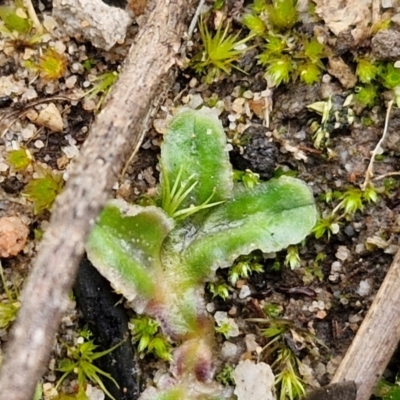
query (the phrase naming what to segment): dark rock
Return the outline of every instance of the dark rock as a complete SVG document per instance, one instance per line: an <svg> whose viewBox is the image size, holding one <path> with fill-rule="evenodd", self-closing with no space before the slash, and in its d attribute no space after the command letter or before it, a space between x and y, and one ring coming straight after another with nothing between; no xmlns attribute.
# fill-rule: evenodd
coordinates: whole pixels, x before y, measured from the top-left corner
<svg viewBox="0 0 400 400"><path fill-rule="evenodd" d="M361 45L355 41L352 33L352 29L350 29L340 33L336 39L334 47L334 54L337 56L341 56L350 51L356 49L360 49Z"/></svg>
<svg viewBox="0 0 400 400"><path fill-rule="evenodd" d="M303 122L307 121L308 113L307 106L319 100L319 84L309 85L300 83L292 86L291 90L283 90L283 88L278 88L274 95L274 108L273 115L280 120L285 119L292 119L296 118Z"/></svg>
<svg viewBox="0 0 400 400"><path fill-rule="evenodd" d="M11 194L15 194L20 193L23 188L25 185L24 183L20 181L14 176L8 176L2 183L2 187L6 193Z"/></svg>
<svg viewBox="0 0 400 400"><path fill-rule="evenodd" d="M372 56L379 60L398 60L400 56L400 47L397 45L400 41L400 32L393 30L381 30L373 37L371 42Z"/></svg>
<svg viewBox="0 0 400 400"><path fill-rule="evenodd" d="M265 134L266 134L267 129L261 125L253 125L244 131L242 137L244 138L243 151L242 155L238 149L230 154L232 163L235 169L243 170L250 169L251 171L259 174L261 178L268 179L272 177L276 166L276 160L278 155L278 151L274 142L269 141Z"/></svg>
<svg viewBox="0 0 400 400"><path fill-rule="evenodd" d="M0 76L5 76L14 74L17 70L18 68L14 60L12 59L6 59L7 61L3 64L1 65L0 63Z"/></svg>

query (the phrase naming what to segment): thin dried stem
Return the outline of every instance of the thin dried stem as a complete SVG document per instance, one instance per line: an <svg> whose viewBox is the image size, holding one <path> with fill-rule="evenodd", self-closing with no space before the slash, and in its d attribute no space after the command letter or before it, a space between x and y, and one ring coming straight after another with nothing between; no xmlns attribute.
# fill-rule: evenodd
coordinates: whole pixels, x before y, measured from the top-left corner
<svg viewBox="0 0 400 400"><path fill-rule="evenodd" d="M390 114L393 104L393 100L391 100L388 104L385 120L385 124L382 136L372 153L370 161L367 169L365 175L365 179L362 185L361 184L361 189L364 191L370 182L370 181L373 176L373 168L376 155L377 155L381 148L382 144L387 136Z"/></svg>
<svg viewBox="0 0 400 400"><path fill-rule="evenodd" d="M24 4L28 12L30 18L38 34L40 34L44 32L44 30L43 26L39 20L37 16L36 12L31 1L32 0L23 0Z"/></svg>
<svg viewBox="0 0 400 400"><path fill-rule="evenodd" d="M396 171L394 172L389 172L378 176L373 179L374 181L378 181L384 179L388 177L395 176L400 176L400 172Z"/></svg>

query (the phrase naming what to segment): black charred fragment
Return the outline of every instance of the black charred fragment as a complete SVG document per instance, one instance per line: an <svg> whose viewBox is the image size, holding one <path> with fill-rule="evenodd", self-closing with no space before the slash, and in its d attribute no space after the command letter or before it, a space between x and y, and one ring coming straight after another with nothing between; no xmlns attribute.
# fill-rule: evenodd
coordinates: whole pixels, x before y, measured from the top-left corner
<svg viewBox="0 0 400 400"><path fill-rule="evenodd" d="M108 349L126 339L119 347L112 352L96 360L96 366L109 373L118 382L120 390L108 379L104 377L103 382L109 392L118 400L133 400L139 397L140 390L137 375L138 367L134 359L134 355L129 335L128 322L128 317L122 304L118 304L121 297L114 293L108 281L102 276L98 272L84 256L80 264L74 290L78 307L83 315L84 322L93 334L95 343L101 346L100 351Z"/></svg>

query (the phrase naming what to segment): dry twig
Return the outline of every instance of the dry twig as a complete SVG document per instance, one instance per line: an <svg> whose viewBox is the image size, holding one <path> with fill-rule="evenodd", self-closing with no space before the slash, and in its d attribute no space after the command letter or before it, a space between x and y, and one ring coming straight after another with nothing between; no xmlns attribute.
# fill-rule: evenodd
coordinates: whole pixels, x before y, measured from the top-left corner
<svg viewBox="0 0 400 400"><path fill-rule="evenodd" d="M358 388L356 400L368 400L379 378L384 371L399 342L400 322L400 251L398 251L388 272L377 294L352 343L340 365L331 383L350 381L355 381Z"/></svg>

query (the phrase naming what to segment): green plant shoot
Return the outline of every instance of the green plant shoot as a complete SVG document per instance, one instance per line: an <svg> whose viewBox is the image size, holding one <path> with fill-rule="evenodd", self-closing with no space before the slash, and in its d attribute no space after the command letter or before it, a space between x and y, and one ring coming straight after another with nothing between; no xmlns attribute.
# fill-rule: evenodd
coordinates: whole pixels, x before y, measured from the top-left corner
<svg viewBox="0 0 400 400"><path fill-rule="evenodd" d="M107 350L99 352L94 351L99 347L94 344L93 340L89 340L90 336L90 332L86 331L81 332L80 342L75 346L70 346L66 345L68 357L60 361L57 370L63 373L56 386L56 390L60 386L67 376L71 374L76 374L78 383L78 393L77 398L80 400L87 400L88 398L85 393L87 382L89 381L98 385L111 399L115 400L113 396L108 392L103 382L101 377L105 377L113 382L118 388L118 384L110 374L105 372L93 364L95 360L111 352L121 345L121 342Z"/></svg>
<svg viewBox="0 0 400 400"><path fill-rule="evenodd" d="M11 6L0 6L0 32L2 33L12 41L17 39L23 42L27 46L33 46L40 42L43 38L43 28L38 18L34 9L31 5L26 7L23 0L15 0Z"/></svg>
<svg viewBox="0 0 400 400"><path fill-rule="evenodd" d="M292 28L298 19L297 0L272 0L272 4L265 7L268 13L269 20L273 28L280 32L288 30Z"/></svg>
<svg viewBox="0 0 400 400"><path fill-rule="evenodd" d="M15 7L9 6L0 6L0 18L5 26L0 30L6 33L11 33L15 32L18 34L28 34L32 27L32 23L29 19L27 14L24 9L21 2L16 1Z"/></svg>
<svg viewBox="0 0 400 400"><path fill-rule="evenodd" d="M16 170L14 171L22 171L26 169L31 163L33 159L33 158L30 152L25 148L21 148L17 150L13 150L8 153L7 154L7 160L10 165Z"/></svg>
<svg viewBox="0 0 400 400"><path fill-rule="evenodd" d="M287 176L260 183L249 189L241 183L233 183L233 173L226 148L226 139L221 122L206 108L200 111L184 110L171 121L161 149L160 207L132 205L122 200L113 200L106 206L90 236L86 246L88 257L101 274L110 280L115 289L131 301L136 311L156 319L169 340L178 344L173 353L172 368L176 384L169 390L150 388L151 399L197 399L193 392L203 399L224 398L221 387L215 382L210 385L213 375L213 347L215 332L214 322L207 313L202 293L205 282L214 280L216 269L229 267L239 256L249 254L255 250L266 252L278 251L301 241L309 234L315 223L317 214L312 193L304 182ZM242 273L249 273L259 268L245 263L241 267Z"/></svg>
<svg viewBox="0 0 400 400"><path fill-rule="evenodd" d="M130 326L133 339L133 343L137 343L138 352L142 355L149 353L153 353L162 360L172 361L171 346L164 335L160 331L160 326L157 321L146 316L139 316L130 320Z"/></svg>
<svg viewBox="0 0 400 400"><path fill-rule="evenodd" d="M199 24L199 28L202 42L204 47L203 51L194 56L191 63L196 72L200 74L206 74L206 82L210 83L221 78L223 73L230 74L233 68L243 72L239 67L234 64L247 50L246 44L254 35L249 36L243 39L238 40L240 32L235 35L228 35L230 24L227 24L224 31L220 25L213 37L205 23L202 19Z"/></svg>
<svg viewBox="0 0 400 400"><path fill-rule="evenodd" d="M35 163L35 168L41 176L30 181L25 188L23 194L28 200L34 202L34 213L39 214L45 210L49 210L53 204L57 195L61 192L64 183L62 175L53 173L53 172L36 164Z"/></svg>
<svg viewBox="0 0 400 400"><path fill-rule="evenodd" d="M96 105L96 109L99 109L102 105L109 92L114 84L118 77L118 73L115 71L110 71L96 77L93 83L94 83L93 87L85 93L85 96L88 96L89 98L93 98L99 95L101 95Z"/></svg>

